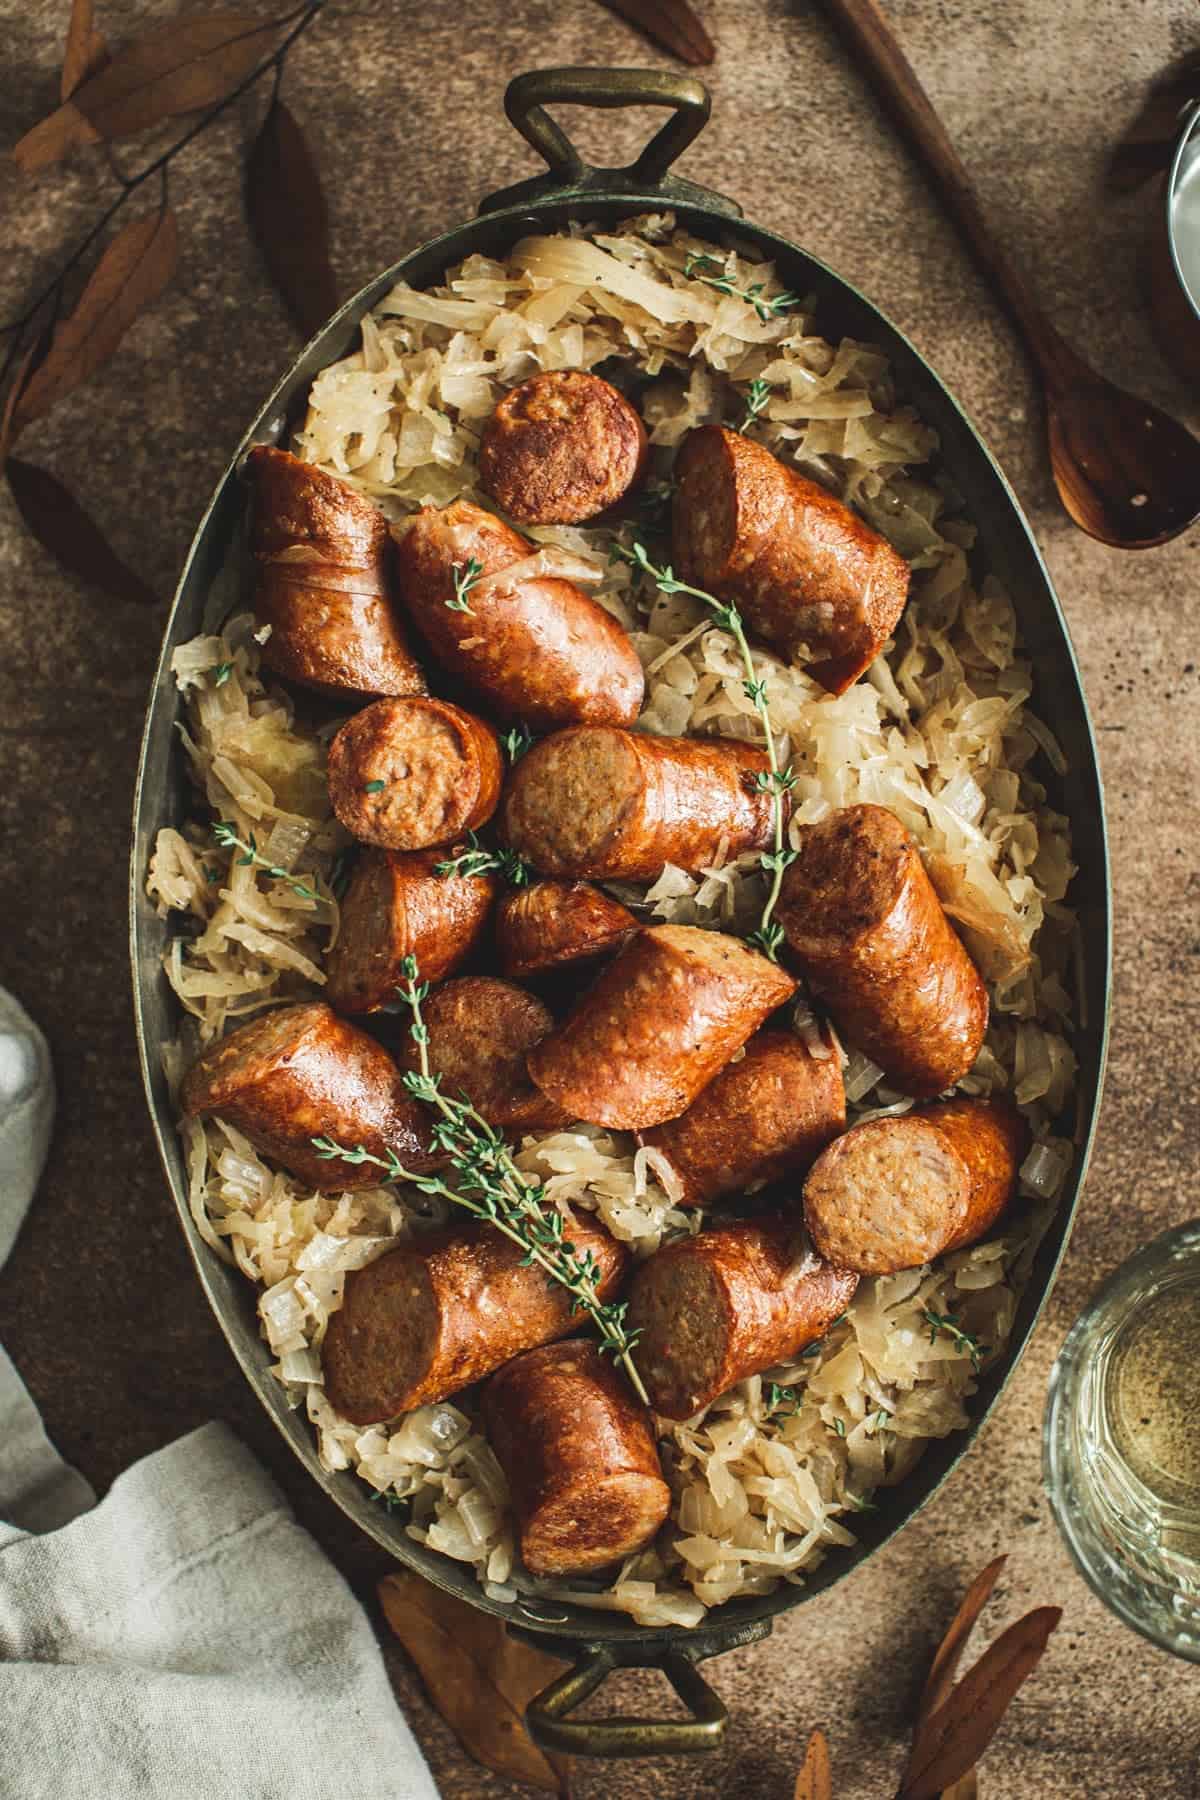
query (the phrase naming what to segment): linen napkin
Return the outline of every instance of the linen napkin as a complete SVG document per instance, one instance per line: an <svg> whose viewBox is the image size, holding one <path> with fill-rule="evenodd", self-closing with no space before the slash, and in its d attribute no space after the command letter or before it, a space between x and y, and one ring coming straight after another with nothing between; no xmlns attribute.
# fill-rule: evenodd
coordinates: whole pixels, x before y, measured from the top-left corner
<svg viewBox="0 0 1200 1800"><path fill-rule="evenodd" d="M364 1800L438 1800L435 1785L396 1703L368 1620L344 1581L292 1517L276 1487L230 1431L211 1423L132 1466L97 1505L88 1483L59 1457L13 1364L0 1348L0 1795L6 1800ZM0 989L0 1265L9 1252L41 1171L53 1119L53 1080L45 1040L19 1004Z"/></svg>

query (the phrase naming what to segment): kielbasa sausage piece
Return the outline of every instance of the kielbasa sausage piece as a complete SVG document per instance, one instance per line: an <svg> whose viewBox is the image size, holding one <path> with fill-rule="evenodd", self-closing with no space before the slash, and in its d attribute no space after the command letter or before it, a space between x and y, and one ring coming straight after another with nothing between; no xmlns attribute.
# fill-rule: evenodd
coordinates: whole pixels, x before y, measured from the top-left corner
<svg viewBox="0 0 1200 1800"><path fill-rule="evenodd" d="M679 1116L766 1018L794 993L795 983L781 969L734 937L692 926L660 926L640 932L601 973L565 1022L530 1050L526 1063L536 1085L574 1118L619 1129L639 1130Z"/></svg>
<svg viewBox="0 0 1200 1800"><path fill-rule="evenodd" d="M579 1324L568 1290L535 1265L527 1265L521 1248L487 1225L456 1228L415 1238L346 1277L343 1306L331 1317L322 1350L326 1391L336 1410L353 1423L366 1425L448 1398L528 1349L565 1335ZM590 1250L601 1270L597 1284L602 1299L611 1298L619 1288L628 1262L628 1251L584 1213L567 1220L563 1236L581 1255Z"/></svg>
<svg viewBox="0 0 1200 1800"><path fill-rule="evenodd" d="M488 821L498 805L503 765L498 739L489 726L469 712L436 698L382 699L353 715L331 740L328 759L329 792L334 811L347 830L362 842L389 849L414 850L445 844Z"/></svg>
<svg viewBox="0 0 1200 1800"><path fill-rule="evenodd" d="M810 989L823 1001L844 1040L870 1057L903 1093L929 1099L951 1087L972 1068L989 1020L986 986L948 920L911 837L893 813L875 805L860 805L836 811L798 833L798 857L784 875L778 915Z"/></svg>
<svg viewBox="0 0 1200 1800"><path fill-rule="evenodd" d="M466 1097L492 1126L501 1131L526 1132L557 1129L571 1122L570 1116L531 1083L526 1067L526 1053L553 1029L553 1016L539 999L512 983L487 975L452 980L434 991L425 1002L422 1015L428 1032L427 1053L432 1072L442 1076L442 1093L451 1098ZM419 1069L419 1049L410 1041L399 1057L403 1067Z"/></svg>
<svg viewBox="0 0 1200 1800"><path fill-rule="evenodd" d="M311 1140L326 1136L351 1149L361 1146L378 1158L393 1152L407 1170L425 1174L441 1159L431 1149L428 1114L404 1089L401 1072L386 1051L372 1037L339 1017L322 1001L276 1009L257 1016L208 1048L186 1074L179 1093L184 1116L218 1115L239 1130L262 1152L309 1186L322 1191L338 1192L379 1185L387 1176L376 1166L319 1157Z"/></svg>
<svg viewBox="0 0 1200 1800"><path fill-rule="evenodd" d="M878 1276L924 1265L943 1252L977 1242L999 1219L1014 1191L1024 1138L1021 1117L1004 1102L964 1098L890 1118L871 1120L853 1127L821 1154L804 1184L804 1214L815 1248L839 1266Z"/></svg>
<svg viewBox="0 0 1200 1800"><path fill-rule="evenodd" d="M845 1098L839 1056L827 1038L820 1047L827 1053L819 1057L791 1030L766 1027L751 1038L741 1059L728 1063L681 1116L642 1133L641 1142L662 1152L684 1185L680 1204L693 1208L793 1171L807 1169L823 1149L845 1128Z"/></svg>
<svg viewBox="0 0 1200 1800"><path fill-rule="evenodd" d="M498 404L483 432L479 453L479 474L482 487L511 518L526 524L581 523L593 518L624 498L642 476L647 458L647 436L640 417L618 389L598 376L578 369L538 373L509 391Z"/></svg>
<svg viewBox="0 0 1200 1800"><path fill-rule="evenodd" d="M746 850L767 848L772 836L771 797L758 783L770 766L765 752L733 740L665 737L600 727L576 727L543 739L523 756L509 776L502 817L508 842L542 872L556 877L655 881L668 861L690 872Z"/></svg>
<svg viewBox="0 0 1200 1800"><path fill-rule="evenodd" d="M463 499L441 509L424 507L396 543L400 587L407 612L438 661L479 693L489 713L523 721L538 733L574 723L627 724L636 719L644 696L644 674L636 651L623 626L583 590L562 577L528 572L536 548L504 522ZM464 586L464 576L472 562L480 572ZM463 591L456 596L456 577Z"/></svg>
<svg viewBox="0 0 1200 1800"><path fill-rule="evenodd" d="M625 906L589 883L546 879L509 890L498 902L496 917L496 937L502 972L516 980L615 952L639 930L638 920Z"/></svg>
<svg viewBox="0 0 1200 1800"><path fill-rule="evenodd" d="M496 1372L483 1392L483 1413L486 1435L510 1483L522 1560L531 1573L544 1576L580 1574L607 1566L646 1546L670 1512L670 1492L661 1469L649 1414L633 1397L623 1376L590 1340L575 1338L526 1352Z"/></svg>
<svg viewBox="0 0 1200 1800"><path fill-rule="evenodd" d="M642 1333L634 1355L653 1408L671 1419L687 1419L738 1382L793 1357L825 1334L847 1308L857 1285L858 1275L836 1269L806 1253L795 1221L774 1217L740 1221L675 1241L654 1254L638 1268L630 1292L629 1325Z"/></svg>
<svg viewBox="0 0 1200 1800"><path fill-rule="evenodd" d="M443 850L402 853L366 848L359 856L341 903L339 939L326 959L326 994L331 1004L345 1013L368 1013L395 1002L397 987L404 981L402 963L409 954L417 958L420 979L438 983L460 966L482 940L498 887L494 876L437 875L435 864L455 857L458 845Z"/></svg>
<svg viewBox="0 0 1200 1800"><path fill-rule="evenodd" d="M832 693L842 693L874 661L899 620L906 603L910 573L904 558L835 496L782 463L769 450L745 436L713 424L695 429L683 443L675 468L677 488L673 505L673 551L682 578L740 607L750 631L773 645L788 659L807 663L809 673Z"/></svg>
<svg viewBox="0 0 1200 1800"><path fill-rule="evenodd" d="M392 604L392 564L387 522L380 512L350 487L287 452L262 446L251 451L245 465L254 493L251 545L259 569L255 608L260 624L272 628L262 650L263 665L281 676L328 693L372 696L425 694L424 674L411 652Z"/></svg>

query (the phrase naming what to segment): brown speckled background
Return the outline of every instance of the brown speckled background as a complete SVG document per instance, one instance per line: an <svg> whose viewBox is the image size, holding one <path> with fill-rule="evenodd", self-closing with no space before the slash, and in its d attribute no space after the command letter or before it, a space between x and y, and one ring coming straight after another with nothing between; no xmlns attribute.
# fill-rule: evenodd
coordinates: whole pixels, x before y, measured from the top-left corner
<svg viewBox="0 0 1200 1800"><path fill-rule="evenodd" d="M787 1800L808 1730L829 1729L838 1800L874 1800L895 1790L907 1720L932 1648L969 1576L1003 1547L1010 1566L986 1617L996 1627L1034 1603L1061 1602L1066 1614L1039 1674L1013 1708L984 1766L985 1800L1191 1796L1200 1735L1196 1674L1120 1628L1077 1578L1057 1540L1040 1487L1039 1430L1048 1369L1067 1327L1097 1282L1146 1237L1197 1212L1200 692L1196 583L1200 529L1165 549L1128 556L1082 538L1054 504L1028 372L1009 330L815 5L799 0L696 0L718 41L713 120L682 171L740 198L749 217L803 242L882 304L935 364L981 425L1031 514L1068 615L1100 737L1116 872L1117 968L1113 1049L1098 1151L1066 1269L1023 1367L974 1451L920 1519L852 1581L784 1619L767 1642L708 1665L734 1714L726 1750L704 1761L581 1766L581 1797L722 1796ZM57 1134L43 1187L0 1286L0 1337L27 1378L56 1442L102 1490L132 1460L214 1415L228 1421L272 1467L302 1518L367 1597L383 1560L302 1475L245 1388L192 1276L154 1154L135 1068L125 949L126 836L139 728L162 617L108 601L58 571L22 532L6 490L0 490L0 972L49 1032L62 1093ZM1054 318L1110 374L1197 420L1197 411L1155 351L1139 301L1139 260L1149 201L1101 196L1103 155L1155 71L1200 40L1200 19L1188 1L890 0L890 12L934 101L973 168L985 205L1038 281ZM481 193L536 171L499 104L507 78L534 64L667 63L592 0L334 1L295 57L287 86L325 171L342 291L471 212ZM178 279L99 378L23 439L23 453L63 474L105 522L118 546L165 595L226 455L296 345L244 231L237 163L258 110L250 104L189 152L174 187L184 238ZM25 181L0 161L0 299L5 317L97 212L107 188L100 159L82 155ZM0 141L7 146L54 102L66 0L0 0ZM386 1647L395 1686L448 1800L495 1800L518 1791L469 1764L429 1706L403 1653ZM639 117L587 115L578 136L598 161L626 161L646 135ZM610 1697L648 1711L667 1694L659 1678L623 1676ZM165 0L107 0L99 10L112 37Z"/></svg>

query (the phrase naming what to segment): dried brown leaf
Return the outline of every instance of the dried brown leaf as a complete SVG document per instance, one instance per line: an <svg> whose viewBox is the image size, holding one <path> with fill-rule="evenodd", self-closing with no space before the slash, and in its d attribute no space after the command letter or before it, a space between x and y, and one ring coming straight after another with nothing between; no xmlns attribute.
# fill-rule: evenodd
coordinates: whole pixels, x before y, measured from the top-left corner
<svg viewBox="0 0 1200 1800"><path fill-rule="evenodd" d="M914 1737L929 1716L941 1706L948 1695L955 1679L961 1658L974 1625L987 1602L1008 1558L1001 1554L974 1579L936 1653L920 1700Z"/></svg>
<svg viewBox="0 0 1200 1800"><path fill-rule="evenodd" d="M56 162L74 146L100 138L112 141L145 130L176 114L199 110L220 101L263 60L278 39L279 25L240 11L222 10L169 22L120 48L106 65L83 81L67 103L26 133L12 152L23 172L32 172Z"/></svg>
<svg viewBox="0 0 1200 1800"><path fill-rule="evenodd" d="M17 401L12 420L14 434L32 420L45 414L62 398L86 381L116 349L135 318L157 298L173 274L177 257L178 235L174 213L167 209L127 224L111 239L70 316L57 325L46 358L31 375Z"/></svg>
<svg viewBox="0 0 1200 1800"><path fill-rule="evenodd" d="M509 1636L503 1622L430 1585L414 1573L388 1575L379 1584L379 1596L388 1623L417 1666L433 1703L469 1754L486 1767L510 1778L563 1796L567 1793L568 1760L543 1753L533 1742L524 1724L524 1711L529 1700L562 1672L566 1664Z"/></svg>
<svg viewBox="0 0 1200 1800"><path fill-rule="evenodd" d="M828 1746L824 1733L815 1729L809 1739L804 1763L797 1777L793 1800L832 1800L831 1773Z"/></svg>
<svg viewBox="0 0 1200 1800"><path fill-rule="evenodd" d="M93 0L73 0L61 77L61 99L67 103L75 91L87 78L101 69L108 62L108 51L104 37L94 25ZM97 138L94 127L89 127Z"/></svg>
<svg viewBox="0 0 1200 1800"><path fill-rule="evenodd" d="M1009 1627L985 1652L918 1731L908 1767L896 1800L937 1800L942 1791L963 1777L982 1757L1015 1694L1039 1662L1049 1638L1061 1618L1061 1608L1049 1607L1036 1609Z"/></svg>
<svg viewBox="0 0 1200 1800"><path fill-rule="evenodd" d="M151 605L157 604L158 596L118 555L101 530L61 481L38 466L10 457L3 468L15 502L28 531L64 568L116 599Z"/></svg>
<svg viewBox="0 0 1200 1800"><path fill-rule="evenodd" d="M336 310L338 295L329 255L327 208L317 168L303 133L289 108L277 98L273 100L247 162L245 193L248 218L270 274L291 318L306 338L312 335Z"/></svg>
<svg viewBox="0 0 1200 1800"><path fill-rule="evenodd" d="M693 66L712 63L715 56L715 47L704 26L686 0L601 0L601 4L625 19L651 40L686 64Z"/></svg>

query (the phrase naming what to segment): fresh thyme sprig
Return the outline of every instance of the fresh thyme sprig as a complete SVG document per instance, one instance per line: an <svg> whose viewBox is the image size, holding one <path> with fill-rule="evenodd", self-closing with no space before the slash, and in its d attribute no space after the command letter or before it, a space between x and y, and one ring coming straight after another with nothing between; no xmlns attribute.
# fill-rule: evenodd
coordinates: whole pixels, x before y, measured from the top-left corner
<svg viewBox="0 0 1200 1800"><path fill-rule="evenodd" d="M691 254L686 258L684 272L686 278L698 280L718 292L741 299L752 306L760 320L765 322L802 304L801 297L790 290L768 297L764 296L764 283L757 283L740 290L724 273L724 264L714 257L704 254Z"/></svg>
<svg viewBox="0 0 1200 1800"><path fill-rule="evenodd" d="M926 1306L922 1315L930 1330L929 1343L935 1344L939 1335L944 1335L966 1350L976 1375L980 1372L982 1354L986 1348L975 1335L962 1329L951 1315L940 1315Z"/></svg>
<svg viewBox="0 0 1200 1800"><path fill-rule="evenodd" d="M220 821L213 825L212 837L221 848L236 849L244 853L234 859L238 866L258 866L274 878L285 881L299 896L319 902L320 896L315 889L295 878L289 871L278 865L272 865L258 850L255 836L252 831L244 842L237 834L235 827L227 821Z"/></svg>
<svg viewBox="0 0 1200 1800"><path fill-rule="evenodd" d="M600 1268L591 1250L580 1252L564 1236L564 1218L556 1206L548 1205L545 1188L518 1170L502 1137L467 1099L446 1097L430 1068L422 1003L430 989L419 981L418 961L410 955L401 963L405 982L395 990L413 1014L410 1032L419 1054L420 1070L407 1072L404 1083L413 1096L439 1114L431 1135L436 1148L446 1155L459 1180L453 1187L436 1175L417 1176L407 1172L393 1151L380 1158L359 1145L350 1149L325 1136L310 1140L321 1158L379 1166L392 1179L411 1181L422 1192L438 1194L491 1225L525 1251L524 1266L537 1266L572 1295L574 1310L588 1313L600 1334L601 1348L620 1362L643 1403L648 1399L631 1354L640 1333L626 1327L627 1303L604 1303L599 1296Z"/></svg>
<svg viewBox="0 0 1200 1800"><path fill-rule="evenodd" d="M531 867L517 852L507 848L490 849L481 843L474 831L468 830L466 835L469 848L456 857L434 864L434 872L443 877L473 877L497 871L514 887L528 884L532 872Z"/></svg>
<svg viewBox="0 0 1200 1800"><path fill-rule="evenodd" d="M466 597L483 575L483 565L472 556L463 564L456 562L452 565L454 589L454 597L443 602L448 609L474 615Z"/></svg>
<svg viewBox="0 0 1200 1800"><path fill-rule="evenodd" d="M533 744L533 735L524 723L520 723L503 735L501 741L511 764L515 764Z"/></svg>
<svg viewBox="0 0 1200 1800"><path fill-rule="evenodd" d="M750 382L746 398L746 408L745 415L738 427L739 434L744 434L763 412L769 400L771 392L771 384L761 378L756 378Z"/></svg>
<svg viewBox="0 0 1200 1800"><path fill-rule="evenodd" d="M611 559L623 561L649 575L663 593L684 593L702 602L712 611L717 623L733 637L746 671L742 689L753 702L762 725L769 768L758 775L757 789L770 794L773 826L773 848L760 857L761 866L772 878L758 927L746 940L775 962L785 934L772 916L779 897L783 874L798 854L785 844L785 795L796 783L790 765L783 769L779 767L767 698L767 680L758 678L740 612L711 594L676 578L670 566L656 566L650 559L643 544L635 539L631 548L614 541L610 553Z"/></svg>
<svg viewBox="0 0 1200 1800"><path fill-rule="evenodd" d="M796 1414L799 1410L799 1397L795 1388L771 1382L767 1386L766 1398L768 1414L778 1414L784 1417Z"/></svg>

